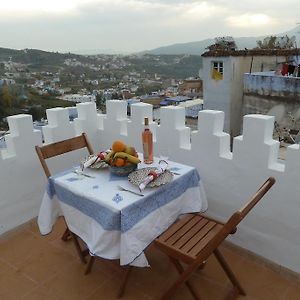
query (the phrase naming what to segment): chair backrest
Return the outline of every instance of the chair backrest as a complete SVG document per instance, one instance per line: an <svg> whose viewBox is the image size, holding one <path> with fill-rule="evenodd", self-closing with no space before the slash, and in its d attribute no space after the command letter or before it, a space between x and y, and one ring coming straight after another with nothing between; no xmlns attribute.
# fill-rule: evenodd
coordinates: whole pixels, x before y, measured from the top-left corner
<svg viewBox="0 0 300 300"><path fill-rule="evenodd" d="M227 225L233 229L238 225L251 210L263 197L269 190L273 185L275 182L275 178L271 177L269 177L261 186L254 195L250 198L246 204L233 214L226 224L224 225Z"/></svg>
<svg viewBox="0 0 300 300"><path fill-rule="evenodd" d="M85 133L82 133L82 135L76 137L61 141L46 145L41 147L37 146L35 146L35 148L46 176L47 176L48 179L51 175L51 174L45 160L49 158L57 156L66 153L76 150L84 148L87 148L89 154L93 154L93 150L89 142Z"/></svg>
<svg viewBox="0 0 300 300"><path fill-rule="evenodd" d="M235 212L224 225L216 234L210 241L207 245L203 250L201 254L196 260L200 262L203 257L207 258L227 237L230 234L235 233L237 225L238 225L251 210L268 191L272 187L276 180L272 177L269 177L264 183L257 191L242 208Z"/></svg>

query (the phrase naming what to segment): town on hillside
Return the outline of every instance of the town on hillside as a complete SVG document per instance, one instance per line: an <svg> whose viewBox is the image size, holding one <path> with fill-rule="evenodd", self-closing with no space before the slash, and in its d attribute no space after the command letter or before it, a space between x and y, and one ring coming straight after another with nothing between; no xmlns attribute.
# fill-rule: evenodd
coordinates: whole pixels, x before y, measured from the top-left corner
<svg viewBox="0 0 300 300"><path fill-rule="evenodd" d="M127 102L129 115L131 104L141 102L152 104L154 109L153 119L159 123L159 112L161 106L176 105L184 107L186 112L186 124L193 129L197 129L198 112L204 108L225 111L225 122L224 131L229 133L233 137L239 135L242 129L242 119L245 114L257 113L275 116L274 136L281 142L294 143L300 140L298 133L300 126L300 52L295 45L293 37L271 37L258 42L254 49L238 49L233 38L229 37L216 38L214 44L210 45L202 55L154 55L150 54L132 55L87 55L63 54L30 49L16 50L0 48L0 130L3 134L7 129L6 117L18 113L30 113L37 127L47 124L45 109L53 107L69 107L70 121L78 115L74 104L82 102L95 102L99 111L105 113L107 100L116 99Z"/></svg>

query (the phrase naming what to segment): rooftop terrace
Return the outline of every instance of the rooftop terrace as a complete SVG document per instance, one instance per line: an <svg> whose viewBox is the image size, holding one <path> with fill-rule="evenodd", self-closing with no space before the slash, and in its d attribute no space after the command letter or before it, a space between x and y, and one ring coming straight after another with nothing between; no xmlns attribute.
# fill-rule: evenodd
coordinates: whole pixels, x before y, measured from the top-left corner
<svg viewBox="0 0 300 300"><path fill-rule="evenodd" d="M61 218L55 226L54 231L48 236L41 237L36 224L36 220L35 219L0 238L0 298L7 300L97 300L111 300L116 299L116 293L121 277L119 270L111 263L98 259L90 275L84 276L85 267L79 260L73 244L64 242L60 239L61 233L64 229L64 223ZM233 268L247 292L247 296L238 299L251 300L298 300L300 292L300 281L284 274L278 269L273 269L247 253L229 245L222 246L222 252ZM173 266L165 255L152 246L149 246L146 253L152 268L142 269L138 268L133 270L129 279L128 286L122 299L143 300L159 299L165 289L175 278L176 274ZM191 281L204 298L208 300L222 300L229 291L231 286L225 274L218 264L214 257L208 260L205 268L196 272ZM184 285L172 299L177 300L186 300L193 299L187 288Z"/></svg>
<svg viewBox="0 0 300 300"><path fill-rule="evenodd" d="M231 259L234 264L244 261L237 270L244 279L249 294L248 299L299 299L299 284L278 275L278 270L288 270L288 274L300 274L300 233L299 202L300 186L299 181L300 151L299 144L287 147L285 162L279 159L279 142L273 140L274 117L261 115L248 115L244 117L243 134L233 140L233 152L230 151L230 136L223 131L224 113L219 111L200 111L198 117L198 130L193 131L185 125L185 110L181 107L166 107L161 109L160 125L151 121L150 126L154 134L154 154L168 153L170 159L197 167L204 183L208 199L209 215L225 220L248 199L267 177L272 176L276 178L276 184L261 202L241 224L237 233L229 241L268 261L277 271L266 270L264 266L258 267L254 260L239 254ZM27 294L28 299L41 299L46 287L48 299L68 299L61 296L68 291L61 288L61 281L74 288L79 299L94 299L103 288L109 300L109 286L115 284L117 280L111 279L107 274L103 280L102 269L85 278L82 274L84 268L74 257L72 246L62 249L60 241L55 233L43 238L38 234L34 220L18 231L1 238L0 249L1 276L0 289L12 294L3 299L17 299ZM41 133L33 129L32 118L28 114L8 117L10 134L6 135L6 149L0 151L0 235L29 221L37 216L46 184L46 180L34 149L35 145L42 144ZM121 139L136 147L139 152L142 148L141 137L144 117L152 118L152 105L141 103L131 105L131 118L127 118L127 103L120 101L108 101L107 106L107 114L98 114L94 103L77 104L78 118L70 123L67 109L61 108L48 109L47 113L48 125L43 127L43 134L46 143L62 140L86 132L95 151L107 149L115 139ZM157 281L154 265L153 272L146 272L145 277L137 275L137 282L145 280L149 287L130 294L141 295L138 299L157 297L151 293ZM54 173L75 163L85 154L79 151L66 159L51 161L50 166ZM217 280L199 279L205 286L215 284L221 289L225 287L216 269L211 276L217 276ZM154 251L153 257L159 271L167 261ZM171 275L166 267L163 278L167 280ZM270 289L269 296L264 296L264 290ZM81 280L86 283L81 289L79 284ZM56 261L55 264L48 260L48 256ZM212 292L218 293L220 289L214 288ZM212 271L208 266L203 272ZM275 278L269 280L266 273ZM62 260L59 253L67 258ZM54 285L58 293L54 295ZM277 288L273 282L279 282ZM74 295L69 288L70 295Z"/></svg>

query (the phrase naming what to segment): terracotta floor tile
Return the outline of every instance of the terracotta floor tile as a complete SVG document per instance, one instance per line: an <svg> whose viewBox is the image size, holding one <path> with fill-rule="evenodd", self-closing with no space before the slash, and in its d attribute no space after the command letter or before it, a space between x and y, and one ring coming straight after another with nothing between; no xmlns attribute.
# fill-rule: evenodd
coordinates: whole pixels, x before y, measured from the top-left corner
<svg viewBox="0 0 300 300"><path fill-rule="evenodd" d="M284 298L282 299L285 300L299 300L300 298L300 284L292 284L288 287L287 292Z"/></svg>
<svg viewBox="0 0 300 300"><path fill-rule="evenodd" d="M177 277L176 271L170 263L170 268L162 272L155 264L151 264L151 268L134 268L131 273L129 280L128 279L129 284L134 283L144 291L144 293L154 298L161 296L166 286L166 282L169 280L173 280Z"/></svg>
<svg viewBox="0 0 300 300"><path fill-rule="evenodd" d="M204 276L211 280L214 280L219 283L224 285L228 283L229 279L214 255L210 256L206 263L205 267L201 270L200 268L196 273L198 275ZM224 257L234 272L240 267L243 262L244 258L240 256L235 254L231 251L227 249L223 248L221 252L221 253Z"/></svg>
<svg viewBox="0 0 300 300"><path fill-rule="evenodd" d="M31 232L40 237L42 237L43 240L52 241L58 239L60 239L64 232L66 228L66 226L63 217L59 217L54 225L52 230L49 234L45 235L42 236L39 230L37 222L37 217L26 224L26 229L27 229Z"/></svg>
<svg viewBox="0 0 300 300"><path fill-rule="evenodd" d="M102 285L107 281L109 277L104 273L99 270L99 268L95 268L89 275L84 275L85 266L77 262L68 267L48 281L44 283L44 287L49 291L54 291L54 294L62 299L67 300L67 299L78 300L85 299L93 293L96 289Z"/></svg>
<svg viewBox="0 0 300 300"><path fill-rule="evenodd" d="M67 252L61 250L49 244L41 247L36 251L35 255L31 256L19 265L19 271L23 273L38 283L40 283L52 277L57 273L62 271L63 269L71 264L75 261L75 258Z"/></svg>
<svg viewBox="0 0 300 300"><path fill-rule="evenodd" d="M21 232L13 233L10 237L0 240L0 258L16 266L20 265L23 262L31 256L36 254L39 248L46 244L41 238L36 236L30 232L24 230Z"/></svg>
<svg viewBox="0 0 300 300"><path fill-rule="evenodd" d="M0 267L4 267L5 268L5 272L1 273L0 276L0 299L11 300L15 300L20 298L24 295L28 293L36 287L36 283L31 280L23 275L17 270L4 264L0 264Z"/></svg>
<svg viewBox="0 0 300 300"><path fill-rule="evenodd" d="M277 273L262 266L255 262L250 261L249 259L245 259L245 260L237 271L236 274L247 294L256 298L260 300L281 300L286 293L287 289L289 285L289 281L281 276Z"/></svg>
<svg viewBox="0 0 300 300"><path fill-rule="evenodd" d="M17 271L17 268L4 261L1 258L0 261L0 277L3 273L3 276L5 276L5 273L12 271Z"/></svg>
<svg viewBox="0 0 300 300"><path fill-rule="evenodd" d="M229 291L227 288L215 283L215 282L208 280L205 278L197 276L193 276L190 280L191 283L198 294L200 296L204 299L207 300L224 300ZM192 300L194 299L187 287L184 285L174 294L176 295L172 296L172 300Z"/></svg>
<svg viewBox="0 0 300 300"><path fill-rule="evenodd" d="M118 299L117 296L118 291L120 286L120 281L116 278L112 279L111 279L105 283L95 291L92 296L88 297L87 300L97 300L101 299L106 300L114 300ZM148 300L152 299L150 296L145 294L139 287L132 283L128 283L125 290L123 297L120 299L125 300Z"/></svg>
<svg viewBox="0 0 300 300"><path fill-rule="evenodd" d="M91 272L98 271L104 273L110 278L117 276L120 276L120 274L122 271L120 266L119 265L119 260L112 260L114 261L107 260L100 258L96 258L92 268ZM89 260L89 257L87 257L87 260Z"/></svg>
<svg viewBox="0 0 300 300"><path fill-rule="evenodd" d="M28 231L36 236L40 239L45 242L49 242L54 246L70 254L74 257L76 257L79 261L79 258L72 240L64 241L61 238L66 229L66 225L64 220L63 217L59 217L55 224L54 223L53 229L49 234L45 235L41 235L37 224L37 218L34 219L29 222L25 225L25 227ZM86 247L82 241L83 248L85 248Z"/></svg>
<svg viewBox="0 0 300 300"><path fill-rule="evenodd" d="M9 300L105 300L116 299L117 292L123 275L117 268L107 261L97 259L90 274L85 277L84 273L86 266L80 262L73 243L61 241L61 236L65 229L65 225L61 217L56 224L51 234L47 236L41 236L36 225L36 220L32 220L23 227L0 237L0 299ZM300 283L295 279L291 279L278 272L269 269L266 264L259 264L259 259L251 260L250 256L234 250L226 245L221 247L221 251L246 290L248 296L237 298L243 300L300 300ZM178 275L172 264L166 255L152 245L145 251L151 267L149 268L134 268L130 275L124 299L154 300L160 298L170 285L174 282ZM191 280L198 293L206 300L222 300L232 287L230 283L214 257L210 257L204 270L199 270L192 276ZM184 286L177 291L171 300L186 300L193 299L188 289Z"/></svg>
<svg viewBox="0 0 300 300"><path fill-rule="evenodd" d="M248 295L244 296L241 295L240 297L239 295L237 299L240 300L258 300L258 299Z"/></svg>
<svg viewBox="0 0 300 300"><path fill-rule="evenodd" d="M34 289L34 290L23 297L22 296L21 300L63 300L63 299L56 296L53 291L48 291L44 288L39 286L38 288Z"/></svg>
<svg viewBox="0 0 300 300"><path fill-rule="evenodd" d="M59 237L50 241L51 245L52 245L62 250L63 251L67 252L74 257L79 261L80 261L79 257L76 250L74 243L72 240L64 241L61 238L61 234ZM86 249L86 245L80 240L82 239L78 239L82 249Z"/></svg>

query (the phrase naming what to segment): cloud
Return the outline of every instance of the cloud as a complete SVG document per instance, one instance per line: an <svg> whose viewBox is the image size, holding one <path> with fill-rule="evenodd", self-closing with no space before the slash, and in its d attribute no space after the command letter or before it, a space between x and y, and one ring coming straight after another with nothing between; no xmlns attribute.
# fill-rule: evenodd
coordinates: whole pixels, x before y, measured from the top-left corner
<svg viewBox="0 0 300 300"><path fill-rule="evenodd" d="M231 0L212 0L208 1L194 0L53 0L49 1L33 0L9 0L4 2L0 0L1 4L0 13L0 25L2 29L0 46L18 48L41 48L47 50L64 51L84 49L111 48L120 51L136 51L153 48L170 44L194 41L228 35L236 36L256 36L283 32L294 27L296 22L300 21L298 15L300 4L300 0L263 0L245 0L241 1Z"/></svg>
<svg viewBox="0 0 300 300"><path fill-rule="evenodd" d="M239 27L244 27L246 28L250 26L254 26L259 27L263 25L268 25L272 23L275 23L275 21L271 19L268 15L262 14L251 14L247 13L242 15L236 16L231 16L225 19L230 26Z"/></svg>

